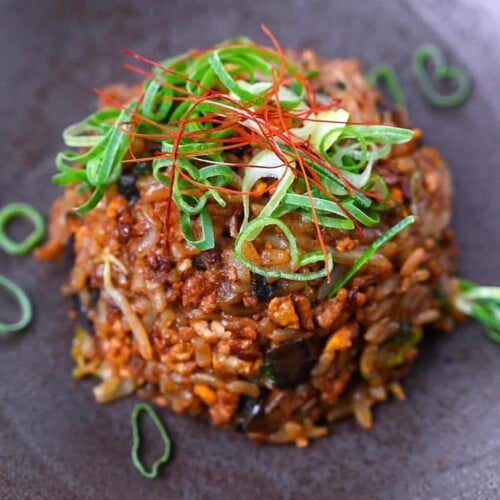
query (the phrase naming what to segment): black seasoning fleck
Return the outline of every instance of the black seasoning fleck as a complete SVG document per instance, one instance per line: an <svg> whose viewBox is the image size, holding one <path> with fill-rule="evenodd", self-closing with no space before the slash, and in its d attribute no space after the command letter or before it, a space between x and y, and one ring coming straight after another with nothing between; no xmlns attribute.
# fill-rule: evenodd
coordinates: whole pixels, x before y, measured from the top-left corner
<svg viewBox="0 0 500 500"><path fill-rule="evenodd" d="M257 274L252 273L251 280L251 291L254 296L260 300L263 301L269 300L275 292L273 284L268 283L264 277Z"/></svg>
<svg viewBox="0 0 500 500"><path fill-rule="evenodd" d="M222 264L222 254L220 248L215 247L215 248L201 252L201 253L193 258L193 265L198 269L203 270L207 270L211 268L216 267Z"/></svg>
<svg viewBox="0 0 500 500"><path fill-rule="evenodd" d="M163 145L159 142L152 142L149 148L149 152L153 155L155 155L161 152L162 146Z"/></svg>
<svg viewBox="0 0 500 500"><path fill-rule="evenodd" d="M89 333L92 333L94 330L94 326L92 321L88 317L89 309L83 302L80 297L80 294L76 293L71 296L73 303L74 310L76 311L77 316L77 320L81 327ZM95 308L99 299L100 293L99 289L94 288L90 288L90 307Z"/></svg>
<svg viewBox="0 0 500 500"><path fill-rule="evenodd" d="M286 342L275 348L270 349L266 354L265 362L272 374L275 386L280 389L293 388L309 379L310 372L315 365L321 352L321 346L317 340L309 339L308 340L301 339L287 342Z"/></svg>
<svg viewBox="0 0 500 500"><path fill-rule="evenodd" d="M261 426L263 419L265 419L265 407L269 391L263 388L261 391L260 397L257 399L246 396L240 397L238 408L238 430L245 432L256 430Z"/></svg>
<svg viewBox="0 0 500 500"><path fill-rule="evenodd" d="M241 157L245 154L250 152L251 150L251 146L249 145L243 145L245 146L240 146L233 148L228 151L229 152L239 157Z"/></svg>
<svg viewBox="0 0 500 500"><path fill-rule="evenodd" d="M73 232L68 239L64 247L63 260L65 268L71 269L74 265L76 259L75 244L75 236Z"/></svg>
<svg viewBox="0 0 500 500"><path fill-rule="evenodd" d="M148 175L150 175L152 171L152 166L151 162L141 161L134 165L133 172L133 174L136 178Z"/></svg>
<svg viewBox="0 0 500 500"><path fill-rule="evenodd" d="M140 198L140 194L138 189L136 185L136 177L132 174L122 174L119 178L117 184L118 189L119 193L123 196L132 204L136 202Z"/></svg>

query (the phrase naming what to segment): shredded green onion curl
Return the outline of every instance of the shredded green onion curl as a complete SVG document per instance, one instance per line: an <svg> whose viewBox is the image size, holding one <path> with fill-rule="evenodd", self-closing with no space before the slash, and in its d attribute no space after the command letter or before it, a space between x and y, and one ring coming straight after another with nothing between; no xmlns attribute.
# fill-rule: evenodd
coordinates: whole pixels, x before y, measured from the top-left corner
<svg viewBox="0 0 500 500"><path fill-rule="evenodd" d="M126 105L99 110L81 122L66 129L63 135L67 147L88 148L84 152L69 150L61 152L55 160L59 172L53 179L58 184L78 184L80 192L91 191L87 201L75 209L78 214L85 214L99 203L108 186L116 182L130 153L133 138L145 138L160 145L161 149L152 162L152 172L157 181L169 187L174 202L179 212L180 226L185 240L202 251L213 248L215 240L209 204L227 205L226 193L240 195L244 216L234 250L239 260L259 274L295 280L315 279L326 276L332 259L323 244L321 259L316 253L314 259L296 254L296 238L280 217L295 212L315 224L319 239L321 227L349 230L372 226L380 221L379 211L390 208L385 182L373 170L376 161L387 156L393 145L412 141L413 131L392 126L349 124L349 113L335 104L317 104L300 66L277 51L257 45L246 38L222 43L207 50L189 52L158 64L131 53L136 58L153 66L150 72L129 64L131 70L147 76L143 94ZM252 242L267 225L275 225L287 238L295 269L288 271L262 267L247 259L242 252L245 241ZM248 146L251 156L246 163L231 163L225 154L240 146ZM257 195L264 203L258 215L251 215L249 199ZM308 266L322 263L326 268L311 271ZM259 180L263 180L264 192L255 187Z"/></svg>

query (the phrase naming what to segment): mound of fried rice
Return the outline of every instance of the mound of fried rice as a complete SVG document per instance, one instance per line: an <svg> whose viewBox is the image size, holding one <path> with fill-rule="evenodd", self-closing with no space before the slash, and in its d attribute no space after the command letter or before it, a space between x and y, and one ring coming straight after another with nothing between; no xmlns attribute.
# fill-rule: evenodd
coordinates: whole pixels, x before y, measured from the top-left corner
<svg viewBox="0 0 500 500"><path fill-rule="evenodd" d="M328 300L323 280L300 282L267 279L254 274L234 258L234 243L242 218L241 199L229 198L226 208L213 203L207 205L213 220L216 247L203 252L184 241L175 209L170 220L172 227L169 253L165 251L164 228L168 189L153 178L144 164L144 174L125 166L122 176L94 210L79 218L70 211L87 197L70 185L52 207L50 241L38 251L39 258L50 258L64 253L71 269L63 292L76 300L71 314L78 324L73 345L76 377L95 376L101 380L94 390L98 402L108 402L132 393L178 412L206 418L214 425L235 429L260 442L305 444L327 434L329 423L352 414L364 428L372 427L372 406L391 397L405 398L399 382L415 360L423 334L453 327L443 303L444 291L453 284L456 250L450 228L451 190L449 171L438 152L416 140L393 148L390 155L377 163L374 170L386 180L396 208L382 212L380 223L361 232L321 229L339 273L351 266L372 241L406 215L413 214L418 221L382 247L345 288ZM314 82L317 91L339 99L354 122L409 126L405 113L392 110L367 83L357 60L322 61L308 50L302 54L303 67L320 71ZM253 243L254 252L264 265L279 265L288 259L279 231L268 228ZM317 248L314 224L294 213L282 218L293 229L301 252ZM125 102L138 91L117 84L107 90ZM134 140L134 153L155 152L146 141ZM259 198L252 198L252 210L259 211Z"/></svg>

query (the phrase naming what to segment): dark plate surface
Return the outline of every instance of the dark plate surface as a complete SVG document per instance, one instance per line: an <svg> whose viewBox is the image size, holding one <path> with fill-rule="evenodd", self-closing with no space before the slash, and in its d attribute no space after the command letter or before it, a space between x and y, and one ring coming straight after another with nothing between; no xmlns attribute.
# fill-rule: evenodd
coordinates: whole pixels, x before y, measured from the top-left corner
<svg viewBox="0 0 500 500"><path fill-rule="evenodd" d="M374 430L366 433L349 420L334 426L330 436L306 448L259 446L186 417L163 413L175 443L175 457L160 479L148 482L136 473L129 458L131 439L129 419L133 398L107 407L94 404L90 384L72 381L69 349L73 330L58 290L65 277L56 264L40 264L31 259L0 256L0 273L10 276L28 290L36 305L36 320L26 334L0 341L0 499L241 498L392 499L491 499L500 497L500 346L490 342L472 322L458 328L453 335L425 340L420 357L405 384L409 397L405 403L390 403L376 409ZM171 1L139 2L56 0L0 1L0 170L0 202L29 201L45 213L58 190L50 183L54 155L62 146L60 130L92 111L96 101L91 88L128 78L119 49L130 48L157 59L241 33L265 41L258 24L265 21L287 47L316 49L324 56L357 56L369 67L382 61L393 64L402 77L414 122L424 129L427 141L439 147L454 172L455 202L454 225L461 250L460 274L485 283L500 283L500 234L499 83L500 4L492 0L422 0L418 1L370 0L217 1ZM410 60L413 49L427 40L440 44L455 63L465 66L475 79L474 95L464 106L453 110L436 110L427 104L410 73ZM0 314L7 315L12 303L0 292Z"/></svg>

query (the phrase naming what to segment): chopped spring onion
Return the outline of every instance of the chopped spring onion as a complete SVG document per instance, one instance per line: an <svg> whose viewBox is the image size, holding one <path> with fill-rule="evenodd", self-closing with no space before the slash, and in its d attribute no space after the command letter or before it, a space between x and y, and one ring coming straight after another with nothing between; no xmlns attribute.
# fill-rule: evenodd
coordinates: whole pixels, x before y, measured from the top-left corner
<svg viewBox="0 0 500 500"><path fill-rule="evenodd" d="M77 165L82 162L86 162L85 176L84 180L90 186L95 188L90 198L82 205L74 209L76 213L82 215L96 206L104 194L106 187L116 181L121 172L123 159L129 145L130 138L126 131L131 127L128 123L132 115L132 110L136 103L132 101L130 108L120 112L112 125L108 125L106 134L99 136L99 141L92 136L80 136L79 134L91 128L95 128L98 119L96 114L92 115L83 122L65 130L65 139L68 146L82 145L81 141L92 141L86 146L92 146L90 150L82 154L76 154L72 151L60 153L56 164L61 172L54 177L54 181L58 184L66 184L81 180L81 169L77 167L70 167L62 162L68 161ZM113 110L109 110L104 116L106 124L114 115ZM94 125L89 126L89 122Z"/></svg>
<svg viewBox="0 0 500 500"><path fill-rule="evenodd" d="M366 76L367 81L374 87L380 86L380 83L385 84L386 87L394 104L398 107L405 108L405 97L394 69L390 66L385 64L374 67Z"/></svg>
<svg viewBox="0 0 500 500"><path fill-rule="evenodd" d="M360 188L366 185L370 179L372 171L374 164L374 160L372 156L364 168L363 172L359 173L355 173L347 171L343 172L343 176L353 185Z"/></svg>
<svg viewBox="0 0 500 500"><path fill-rule="evenodd" d="M134 59L151 66L150 72L128 63L129 69L146 76L142 95L125 105L111 99L112 108L100 111L65 130L64 137L67 146L88 148L85 152L63 151L55 159L59 172L53 179L58 184L76 184L80 193L90 193L84 204L76 209L77 214L84 214L94 208L130 161L152 161L152 174L157 181L169 187L168 212L174 203L178 210L181 230L185 241L201 250L213 249L215 242L211 208L214 202L223 207L240 197L243 207L243 220L235 246L240 261L261 275L297 280L307 280L325 276L332 258L324 244L321 227L350 230L358 226L372 226L380 220L379 211L391 207L380 202L381 185L373 171L375 162L389 154L392 146L412 139L413 131L395 127L348 124L349 114L334 100L317 99L311 86L305 84L306 72L277 48L269 49L245 39L224 42L202 51L194 51L157 63L130 52ZM286 270L262 267L244 256L243 249L269 225L276 225L287 237L294 267ZM280 217L293 211L314 223L318 242L323 254L321 259L313 252L299 258L296 238ZM255 195L266 200L259 214L251 219L250 198L258 179L277 178L270 196ZM146 145L145 157L135 158L131 146L136 137ZM312 272L302 268L323 261L325 269ZM170 213L166 213L166 244L168 248ZM151 154L147 149L152 144L161 144L161 150Z"/></svg>
<svg viewBox="0 0 500 500"><path fill-rule="evenodd" d="M66 128L63 132L63 139L66 145L70 147L91 147L97 145L104 137L111 127L110 120L113 121L118 117L120 113L118 109L111 108L107 108L98 111L91 115L81 122L77 123Z"/></svg>
<svg viewBox="0 0 500 500"><path fill-rule="evenodd" d="M422 90L431 103L438 107L452 107L457 106L464 102L470 95L472 86L471 81L469 77L464 70L453 66L447 66L444 55L440 48L433 44L424 44L417 49L413 57L413 69ZM438 85L448 82L453 82L455 89L452 93L444 94L439 91ZM428 62L432 64L435 75L433 79L425 65Z"/></svg>
<svg viewBox="0 0 500 500"><path fill-rule="evenodd" d="M243 80L238 80L237 82L240 87L250 93L254 99L261 97L269 91L272 87L272 83L268 82L260 82L250 83ZM281 104L295 107L302 103L301 98L292 91L286 87L282 86L278 89L278 98ZM238 98L240 96L234 95Z"/></svg>
<svg viewBox="0 0 500 500"><path fill-rule="evenodd" d="M349 118L349 113L343 109L338 109L338 110L322 112L318 113L314 118L316 120L316 125L311 134L311 143L314 148L324 154L328 151L339 138Z"/></svg>
<svg viewBox="0 0 500 500"><path fill-rule="evenodd" d="M461 279L459 282L459 293L454 300L454 305L458 310L475 319L482 324L490 338L497 342L500 342L500 287L481 286L467 280Z"/></svg>
<svg viewBox="0 0 500 500"><path fill-rule="evenodd" d="M285 236L288 241L288 250L290 253L290 259L293 265L300 268L317 262L324 261L324 256L322 252L315 251L299 256L299 252L297 247L297 243L290 228L281 220L271 217L262 218L258 217L247 224L236 240L234 247L234 253L237 259L254 273L267 278L280 278L298 281L307 281L326 277L326 272L325 268L319 271L307 272L303 273L299 272L293 273L274 268L261 267L253 262L244 255L244 245L254 240L268 226L277 226ZM327 265L329 269L333 269L333 259L329 252L328 257Z"/></svg>
<svg viewBox="0 0 500 500"><path fill-rule="evenodd" d="M280 181L275 191L258 216L264 218L272 215L274 211L278 208L288 189L292 184L295 178L295 176L291 170L292 169L287 169L283 177Z"/></svg>
<svg viewBox="0 0 500 500"><path fill-rule="evenodd" d="M89 125L84 121L67 127L63 132L63 139L66 145L70 147L88 147L97 145L105 136L92 133L95 132L95 128Z"/></svg>
<svg viewBox="0 0 500 500"><path fill-rule="evenodd" d="M339 205L328 199L313 196L311 199L306 195L292 193L288 193L284 198L283 202L284 206L297 207L301 207L304 213L312 214L311 205L322 215L328 216L333 214L337 216L346 218L352 225L351 230L354 226L349 216L357 220L367 226L372 226L379 222L379 216L376 212L371 213L367 213L357 206L353 200L342 202Z"/></svg>
<svg viewBox="0 0 500 500"><path fill-rule="evenodd" d="M407 216L391 228L370 244L345 275L338 281L334 285L328 294L328 297L333 297L344 285L348 283L353 276L365 265L376 252L381 247L387 242L407 227L415 222L415 218L412 216Z"/></svg>
<svg viewBox="0 0 500 500"><path fill-rule="evenodd" d="M280 193L278 203L293 181L293 173L290 177L290 170L281 158L275 153L271 151L261 151L252 158L249 163L252 167L246 167L244 171L244 175L241 188L243 192L249 192L259 179L270 178L281 179L279 189ZM242 195L243 200L244 218L242 225L243 228L248 221L250 216L250 195Z"/></svg>
<svg viewBox="0 0 500 500"><path fill-rule="evenodd" d="M353 131L364 136L365 139L371 142L392 145L405 143L409 141L413 138L413 131L408 129L398 127L382 125L349 125L348 131Z"/></svg>
<svg viewBox="0 0 500 500"><path fill-rule="evenodd" d="M213 227L211 218L207 208L203 208L199 215L199 224L201 231L201 237L196 241L193 231L193 223L190 214L183 212L180 213L180 223L183 234L186 241L201 250L207 250L213 248L215 243Z"/></svg>
<svg viewBox="0 0 500 500"><path fill-rule="evenodd" d="M32 305L25 291L18 285L4 276L0 275L0 286L12 294L18 303L21 311L20 319L14 323L10 323L0 322L0 334L7 334L23 330L31 322L33 315Z"/></svg>
<svg viewBox="0 0 500 500"><path fill-rule="evenodd" d="M394 144L401 144L410 141L413 137L413 130L389 126L347 125L340 132L330 154L324 153L341 172L344 178L352 184L355 188L362 189L371 178L373 162L386 156ZM345 182L336 177L322 166L315 166L316 171L325 178L325 185L333 194L346 196ZM348 144L343 144L346 139Z"/></svg>
<svg viewBox="0 0 500 500"><path fill-rule="evenodd" d="M41 214L34 208L28 204L20 203L12 203L3 207L0 211L0 248L10 255L20 255L25 254L32 250L42 239L45 233L45 223ZM6 227L9 222L18 217L23 217L27 219L33 224L34 228L32 232L22 241L18 242L13 240L7 234Z"/></svg>
<svg viewBox="0 0 500 500"><path fill-rule="evenodd" d="M133 441L131 453L132 462L141 475L149 479L155 479L158 475L160 466L169 460L172 446L170 437L162 421L153 408L149 404L143 403L137 403L132 410L131 418ZM141 445L141 433L139 427L139 419L142 412L147 414L157 429L163 442L164 450L161 456L154 462L149 470L144 465L139 457L139 453Z"/></svg>
<svg viewBox="0 0 500 500"><path fill-rule="evenodd" d="M325 277L327 273L325 269L313 272L289 272L274 268L261 267L253 262L244 255L244 246L257 238L265 227L274 225L277 226L288 240L291 262L295 267L300 267L312 264L317 262L324 261L324 256L322 252L314 251L299 257L297 244L292 232L284 222L277 218L268 217L264 218L258 217L247 224L236 239L235 246L235 254L236 258L250 269L253 273L270 278L277 278L288 279L298 281L307 281ZM326 264L330 270L333 269L333 260L331 254L328 252L328 260Z"/></svg>

